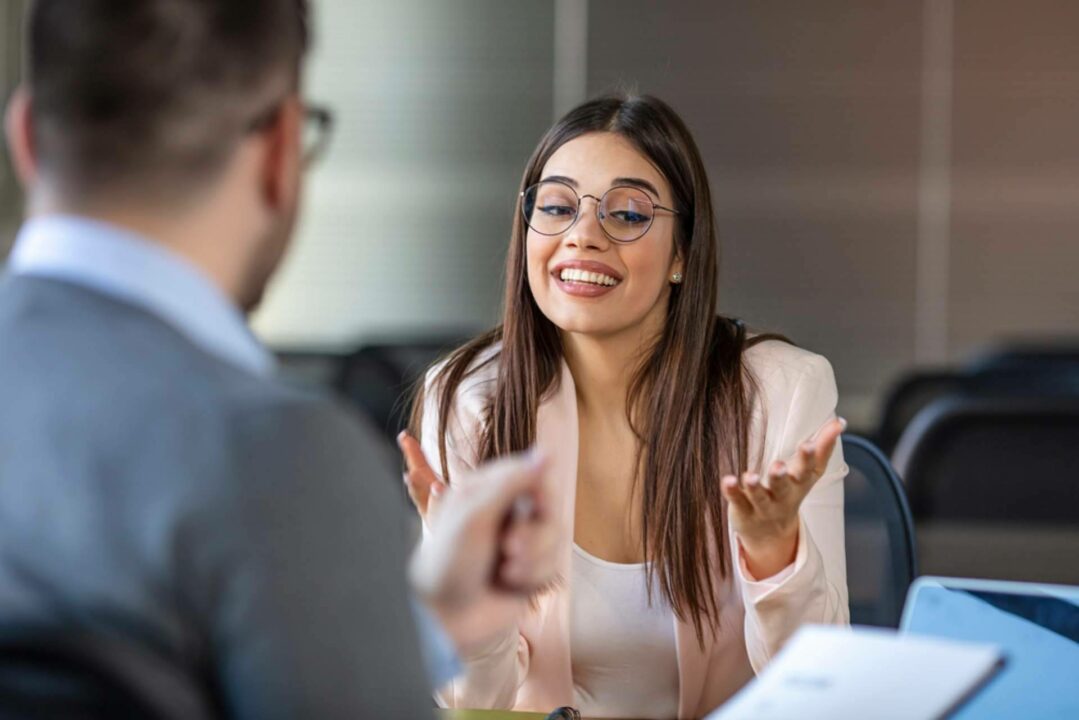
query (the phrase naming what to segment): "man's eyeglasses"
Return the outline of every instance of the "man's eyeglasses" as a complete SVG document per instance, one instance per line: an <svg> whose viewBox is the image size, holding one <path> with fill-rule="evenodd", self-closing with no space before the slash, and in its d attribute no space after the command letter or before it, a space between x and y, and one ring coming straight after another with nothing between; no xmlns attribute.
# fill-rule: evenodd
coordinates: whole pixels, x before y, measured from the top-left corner
<svg viewBox="0 0 1079 720"><path fill-rule="evenodd" d="M304 116L304 124L302 140L302 159L306 168L322 158L330 143L334 124L334 113L327 107L306 103L303 108ZM281 110L283 102L278 102L256 117L247 128L249 133L261 132L273 124Z"/></svg>
<svg viewBox="0 0 1079 720"><path fill-rule="evenodd" d="M584 197L596 200L596 213L600 226L611 240L621 243L630 243L644 236L652 226L657 210L678 214L676 210L656 204L644 190L631 186L614 186L600 198L590 195L581 196L568 184L555 180L539 182L521 193L521 208L525 221L532 230L542 235L552 236L564 233L571 229L579 219L581 203Z"/></svg>

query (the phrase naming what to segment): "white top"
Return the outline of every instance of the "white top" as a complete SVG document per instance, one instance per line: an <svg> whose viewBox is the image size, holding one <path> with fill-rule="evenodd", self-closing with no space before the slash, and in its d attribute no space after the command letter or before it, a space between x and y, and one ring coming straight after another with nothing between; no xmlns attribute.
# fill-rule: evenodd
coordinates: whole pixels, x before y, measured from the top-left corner
<svg viewBox="0 0 1079 720"><path fill-rule="evenodd" d="M666 720L678 717L679 673L673 612L657 588L653 591L654 600L650 604L646 583L646 564L620 564L598 559L574 544L573 551L570 645L575 704L584 717L627 717Z"/></svg>

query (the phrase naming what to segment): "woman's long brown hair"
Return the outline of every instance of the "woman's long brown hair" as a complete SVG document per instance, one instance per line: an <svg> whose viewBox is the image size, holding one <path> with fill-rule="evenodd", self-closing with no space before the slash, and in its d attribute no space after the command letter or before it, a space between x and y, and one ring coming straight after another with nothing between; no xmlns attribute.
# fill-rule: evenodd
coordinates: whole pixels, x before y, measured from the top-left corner
<svg viewBox="0 0 1079 720"><path fill-rule="evenodd" d="M543 168L554 152L570 140L592 132L615 132L630 142L659 169L670 184L679 221L674 232L676 247L684 262L684 283L672 286L665 326L633 378L627 404L630 424L640 442L639 460L644 556L649 563L649 589L657 583L679 620L693 622L700 643L706 630L717 631L720 609L714 586L731 572L720 477L748 469L750 423L757 389L743 361L743 351L766 336L748 339L742 323L716 315L718 253L709 185L701 156L685 124L667 104L650 96L608 96L588 102L568 113L547 132L529 161L521 185L522 190L539 181ZM439 395L438 439L444 479L450 482L446 453L446 436L455 398L462 381L479 369L478 357L499 341L502 347L482 364L497 362L497 382L478 438L479 462L526 449L535 442L537 411L542 401L557 389L563 357L559 329L539 310L527 280L526 249L527 226L518 208L508 256L502 325L453 352L434 378L429 388ZM419 437L425 390L421 383L413 403L412 430ZM718 549L718 579L710 562L709 545Z"/></svg>

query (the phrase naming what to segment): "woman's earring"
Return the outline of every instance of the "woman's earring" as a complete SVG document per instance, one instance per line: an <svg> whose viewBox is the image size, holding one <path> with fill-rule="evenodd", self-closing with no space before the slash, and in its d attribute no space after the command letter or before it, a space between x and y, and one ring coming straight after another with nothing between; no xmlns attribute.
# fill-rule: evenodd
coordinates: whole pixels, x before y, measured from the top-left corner
<svg viewBox="0 0 1079 720"><path fill-rule="evenodd" d="M681 284L683 281L683 274L680 272L675 272L671 277L671 283L677 285Z"/></svg>

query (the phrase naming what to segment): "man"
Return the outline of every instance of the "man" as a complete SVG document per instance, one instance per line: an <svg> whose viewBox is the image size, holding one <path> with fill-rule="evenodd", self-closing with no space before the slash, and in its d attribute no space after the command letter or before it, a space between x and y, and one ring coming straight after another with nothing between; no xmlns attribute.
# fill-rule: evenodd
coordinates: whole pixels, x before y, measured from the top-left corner
<svg viewBox="0 0 1079 720"><path fill-rule="evenodd" d="M30 13L27 82L11 101L5 125L14 163L28 194L28 215L0 286L0 607L0 639L28 628L98 649L93 657L109 659L156 713L172 717L429 717L432 705L412 615L417 613L428 645L436 645L439 624L459 643L482 641L465 635L474 611L490 600L522 599L551 580L553 528L541 512L523 518L509 512L519 497L531 495L543 507L540 460L523 457L485 468L484 495L448 495L439 522L407 580L404 505L385 454L374 435L333 404L274 382L271 358L246 329L243 315L257 305L290 240L298 207L304 158L301 137L305 118L325 119L305 107L299 88L308 30L304 0L37 0Z"/></svg>

